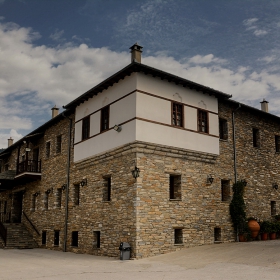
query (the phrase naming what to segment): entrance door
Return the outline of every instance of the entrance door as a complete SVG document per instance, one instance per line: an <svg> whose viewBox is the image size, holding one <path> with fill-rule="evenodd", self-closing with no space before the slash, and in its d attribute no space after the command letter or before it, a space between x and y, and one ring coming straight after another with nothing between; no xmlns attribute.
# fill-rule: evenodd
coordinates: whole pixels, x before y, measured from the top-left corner
<svg viewBox="0 0 280 280"><path fill-rule="evenodd" d="M15 192L13 195L13 207L11 216L12 223L21 223L22 210L23 196L23 191L19 191L21 192Z"/></svg>

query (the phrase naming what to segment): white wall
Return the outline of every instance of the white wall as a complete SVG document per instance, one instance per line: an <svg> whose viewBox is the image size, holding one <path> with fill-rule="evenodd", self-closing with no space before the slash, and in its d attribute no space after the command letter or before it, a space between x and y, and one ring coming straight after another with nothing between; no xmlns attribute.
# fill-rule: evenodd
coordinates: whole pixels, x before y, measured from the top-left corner
<svg viewBox="0 0 280 280"><path fill-rule="evenodd" d="M137 140L186 149L214 154L219 154L219 137L212 137L219 134L217 110L218 110L218 103L215 97L202 94L202 93L171 84L165 81L139 73L135 73L107 90L106 90L77 107L76 112L76 121L81 119L87 115L91 114L90 136L95 136L81 143L82 121L78 121L75 126L75 141L74 156L74 161L78 161ZM192 131L197 131L197 109L186 105L184 107L184 129L175 128L171 126L171 100L183 103L209 111L209 132L212 136L205 134ZM109 127L111 128L116 124L122 124L122 131L119 133L111 129L100 134L100 109L110 103L110 114ZM135 92L112 104L111 103L137 89L155 95L151 96L141 92ZM136 117L147 120L135 120ZM157 97L164 97L164 99Z"/></svg>

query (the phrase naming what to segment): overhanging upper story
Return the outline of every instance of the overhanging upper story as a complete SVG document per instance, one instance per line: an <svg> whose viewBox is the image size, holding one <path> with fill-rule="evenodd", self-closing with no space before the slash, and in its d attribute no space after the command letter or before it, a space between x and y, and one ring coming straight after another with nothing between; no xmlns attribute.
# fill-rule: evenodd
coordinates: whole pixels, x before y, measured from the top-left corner
<svg viewBox="0 0 280 280"><path fill-rule="evenodd" d="M142 64L137 62L132 62L131 64L98 85L67 105L66 108L76 108L75 119L75 132L74 161L79 161L106 151L134 141L141 141L218 155L219 149L218 98L227 99L231 96L212 89ZM117 129L116 125L122 129Z"/></svg>

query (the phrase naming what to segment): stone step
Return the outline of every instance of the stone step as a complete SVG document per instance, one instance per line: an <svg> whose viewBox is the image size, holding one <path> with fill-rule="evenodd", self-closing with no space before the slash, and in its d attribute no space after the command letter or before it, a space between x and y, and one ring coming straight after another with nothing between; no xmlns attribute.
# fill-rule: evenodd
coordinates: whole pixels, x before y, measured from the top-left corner
<svg viewBox="0 0 280 280"><path fill-rule="evenodd" d="M7 228L7 233L6 246L3 247L6 249L16 249L14 248L21 249L29 249L38 247L36 243L28 231L23 224L19 223L11 224L6 223L3 225Z"/></svg>

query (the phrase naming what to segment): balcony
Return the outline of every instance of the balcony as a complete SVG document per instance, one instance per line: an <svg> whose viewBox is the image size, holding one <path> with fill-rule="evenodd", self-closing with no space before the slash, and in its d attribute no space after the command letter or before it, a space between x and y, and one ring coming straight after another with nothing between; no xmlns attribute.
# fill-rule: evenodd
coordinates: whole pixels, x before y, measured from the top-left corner
<svg viewBox="0 0 280 280"><path fill-rule="evenodd" d="M41 160L25 160L17 165L15 180L17 180L19 179L27 182L28 181L40 180L41 178Z"/></svg>

